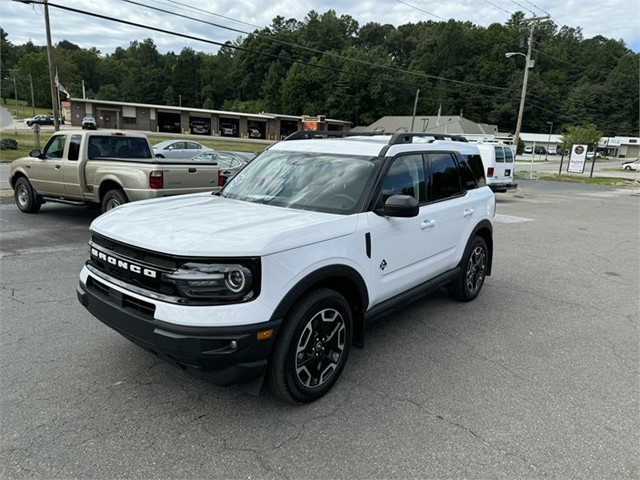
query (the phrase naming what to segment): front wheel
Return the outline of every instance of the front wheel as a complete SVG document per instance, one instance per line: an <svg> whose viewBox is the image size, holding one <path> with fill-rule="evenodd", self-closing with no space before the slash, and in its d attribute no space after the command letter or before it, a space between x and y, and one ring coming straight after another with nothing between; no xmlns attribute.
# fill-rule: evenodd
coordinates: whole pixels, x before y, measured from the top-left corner
<svg viewBox="0 0 640 480"><path fill-rule="evenodd" d="M308 294L300 300L287 315L269 366L268 379L272 391L287 402L294 403L305 403L314 401L329 391L340 375L346 363L352 338L352 317L349 305L343 296L333 290L322 288Z"/></svg>
<svg viewBox="0 0 640 480"><path fill-rule="evenodd" d="M476 298L480 292L484 283L488 259L488 249L486 243L482 237L475 236L469 246L462 261L460 273L456 279L449 288L449 292L452 298L462 301L470 301Z"/></svg>
<svg viewBox="0 0 640 480"><path fill-rule="evenodd" d="M35 191L28 180L24 177L21 177L16 180L14 191L14 199L16 204L20 210L25 213L36 213L40 210L41 204Z"/></svg>
<svg viewBox="0 0 640 480"><path fill-rule="evenodd" d="M120 189L112 189L107 192L104 196L102 202L102 211L103 213L124 204L128 202L128 199L124 191Z"/></svg>
<svg viewBox="0 0 640 480"><path fill-rule="evenodd" d="M625 168L623 169L630 171L631 169L631 167L629 166L625 166Z"/></svg>

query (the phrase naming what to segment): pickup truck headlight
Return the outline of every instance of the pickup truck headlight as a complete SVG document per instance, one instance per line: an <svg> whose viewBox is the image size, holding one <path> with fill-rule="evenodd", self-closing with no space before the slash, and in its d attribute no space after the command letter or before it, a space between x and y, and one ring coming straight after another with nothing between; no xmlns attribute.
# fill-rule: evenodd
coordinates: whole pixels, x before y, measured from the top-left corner
<svg viewBox="0 0 640 480"><path fill-rule="evenodd" d="M254 295L253 281L254 275L249 267L239 264L214 264L186 263L173 273L169 274L164 274L164 278L168 281L175 284L184 297L195 300L207 300L217 302L236 302L250 300Z"/></svg>

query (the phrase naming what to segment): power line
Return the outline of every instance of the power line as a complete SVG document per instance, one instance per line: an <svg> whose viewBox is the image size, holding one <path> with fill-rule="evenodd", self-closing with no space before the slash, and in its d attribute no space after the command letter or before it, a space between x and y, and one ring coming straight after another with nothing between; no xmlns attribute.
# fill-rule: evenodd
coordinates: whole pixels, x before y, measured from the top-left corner
<svg viewBox="0 0 640 480"><path fill-rule="evenodd" d="M396 2L403 4L426 14L442 20L444 21L448 21L449 20L445 18L427 11L420 8L414 5L408 3L401 0L396 0Z"/></svg>
<svg viewBox="0 0 640 480"><path fill-rule="evenodd" d="M544 56L566 64L572 66L573 68L580 69L586 71L590 70L590 68L565 60L559 58L534 48L532 50L539 54ZM609 72L608 75L615 75L634 79L638 76L632 75L615 72Z"/></svg>
<svg viewBox="0 0 640 480"><path fill-rule="evenodd" d="M489 0L483 0L487 3L495 7L496 8L501 10L506 13L510 15L513 15L513 13L498 5L494 3Z"/></svg>
<svg viewBox="0 0 640 480"><path fill-rule="evenodd" d="M532 14L532 15L536 16L536 13L530 9L517 2L516 0L511 0L512 2L513 3L517 5L523 9L526 10Z"/></svg>
<svg viewBox="0 0 640 480"><path fill-rule="evenodd" d="M462 85L475 86L495 90L509 90L508 88L478 83L452 79L411 70L407 70L390 66L377 64L355 58L345 56L331 52L312 48L280 40L263 35L245 31L238 29L210 22L206 20L195 18L137 2L133 0L121 0L124 2L141 6L154 10L201 23L260 38L277 43L332 57L372 67L393 71L399 73L403 73L430 79L454 83ZM289 61L296 61L291 59L285 59Z"/></svg>
<svg viewBox="0 0 640 480"><path fill-rule="evenodd" d="M523 0L525 1L529 4L533 6L535 8L541 11L545 14L549 16L558 26L561 26L560 22L559 22L548 12L534 4L528 0Z"/></svg>
<svg viewBox="0 0 640 480"><path fill-rule="evenodd" d="M49 6L79 14L86 15L131 26L201 42L226 47L237 50L277 59L288 62L301 64L307 66L368 79L378 79L393 83L415 87L423 87L423 85L396 80L392 78L377 76L379 77L316 64L284 57L268 53L252 50L245 47L223 43L200 37L175 32L160 28L111 17L92 12L85 11L65 6L49 3ZM559 118L573 118L560 113L552 111L538 104L537 101L545 102L532 94L531 96L535 101L530 103L530 106L551 113ZM449 81L468 86L482 86L512 93L512 89L503 87L496 87L435 77L437 79ZM483 94L476 92L456 92L471 96L494 98L494 95ZM455 91L444 87L429 86L432 90ZM368 64L375 67L380 67L379 65L373 64ZM31 3L37 3L36 0L31 0Z"/></svg>

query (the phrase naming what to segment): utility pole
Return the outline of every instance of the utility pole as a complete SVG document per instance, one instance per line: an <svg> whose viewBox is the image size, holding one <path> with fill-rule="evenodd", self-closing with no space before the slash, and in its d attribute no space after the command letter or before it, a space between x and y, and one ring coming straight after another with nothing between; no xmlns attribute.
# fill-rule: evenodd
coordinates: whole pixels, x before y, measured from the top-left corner
<svg viewBox="0 0 640 480"><path fill-rule="evenodd" d="M17 91L16 72L14 69L13 76L14 89L15 105L15 117L17 121L18 115L18 106Z"/></svg>
<svg viewBox="0 0 640 480"><path fill-rule="evenodd" d="M34 94L32 78L32 76L33 75L29 74L29 78L31 95L32 112L32 116L36 117L35 116L35 111Z"/></svg>
<svg viewBox="0 0 640 480"><path fill-rule="evenodd" d="M523 82L522 90L516 129L514 136L514 143L517 152L523 117L529 72L532 50L533 38L536 22L550 18L547 16L542 17L534 17L526 21L531 24L531 25L528 43L528 50L526 55L526 59Z"/></svg>
<svg viewBox="0 0 640 480"><path fill-rule="evenodd" d="M86 95L85 84L84 78L82 81L82 91L83 99L86 99Z"/></svg>
<svg viewBox="0 0 640 480"><path fill-rule="evenodd" d="M53 108L54 118L54 131L60 131L58 105L56 100L56 96L54 82L53 64L52 55L52 47L49 16L48 5L47 0L43 0L46 32L47 48L47 54L49 71L51 95L51 100Z"/></svg>
<svg viewBox="0 0 640 480"><path fill-rule="evenodd" d="M413 114L410 132L413 132L414 130L414 125L416 114L418 101L419 97L420 89L417 89L416 91L416 95L414 105Z"/></svg>

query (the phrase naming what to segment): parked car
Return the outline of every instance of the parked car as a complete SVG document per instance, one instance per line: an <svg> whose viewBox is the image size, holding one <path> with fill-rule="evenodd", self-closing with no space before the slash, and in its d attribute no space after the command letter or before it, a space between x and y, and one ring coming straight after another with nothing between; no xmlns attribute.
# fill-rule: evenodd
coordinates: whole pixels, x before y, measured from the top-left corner
<svg viewBox="0 0 640 480"><path fill-rule="evenodd" d="M524 153L527 154L532 154L533 152L533 147L531 146L526 146L524 149Z"/></svg>
<svg viewBox="0 0 640 480"><path fill-rule="evenodd" d="M225 151L213 151L199 154L189 160L190 162L197 163L216 163L219 169L220 185L223 185L257 155L255 153L247 152Z"/></svg>
<svg viewBox="0 0 640 480"><path fill-rule="evenodd" d="M221 135L224 136L236 136L236 129L231 126L226 125L222 125L221 128Z"/></svg>
<svg viewBox="0 0 640 480"><path fill-rule="evenodd" d="M54 125L54 115L37 115L32 118L25 120L26 126L31 126L35 124L42 125ZM64 124L64 119L60 119L60 124Z"/></svg>
<svg viewBox="0 0 640 480"><path fill-rule="evenodd" d="M179 158L188 159L193 157L202 152L213 152L214 150L196 142L184 140L167 140L153 145L153 152L155 157L160 158Z"/></svg>
<svg viewBox="0 0 640 480"><path fill-rule="evenodd" d="M477 146L460 141L411 142L413 134L399 133L387 138L307 139L303 136L275 144L252 161L215 196L207 193L124 205L92 221L88 259L80 272L77 296L82 305L98 319L138 345L185 368L209 372L207 379L223 385L265 379L276 395L291 403L313 402L329 391L346 365L352 343L364 346L368 322L444 286L454 300L474 301L492 270L495 196L485 184L483 168L472 169L466 156L480 157ZM108 364L115 353L105 348L99 361ZM402 355L391 360L396 370L403 370ZM474 315L478 308L463 307L460 313Z"/></svg>
<svg viewBox="0 0 640 480"><path fill-rule="evenodd" d="M632 170L636 170L636 171L640 170L640 159L636 159L634 160L624 161L621 168L628 171Z"/></svg>
<svg viewBox="0 0 640 480"><path fill-rule="evenodd" d="M90 116L85 116L82 121L82 129L93 129L93 130L97 129L97 125L94 117Z"/></svg>
<svg viewBox="0 0 640 480"><path fill-rule="evenodd" d="M536 146L535 149L535 154L546 154L547 152L545 147L541 146Z"/></svg>
<svg viewBox="0 0 640 480"><path fill-rule="evenodd" d="M555 155L557 154L557 150L556 147L549 147L548 152L549 155Z"/></svg>
<svg viewBox="0 0 640 480"><path fill-rule="evenodd" d="M262 135L261 134L260 130L257 128L250 128L249 131L249 137L252 138L261 138Z"/></svg>
<svg viewBox="0 0 640 480"><path fill-rule="evenodd" d="M587 153L586 158L591 159L593 159L594 155L594 152L592 151ZM603 158L603 156L600 152L596 152L596 158Z"/></svg>

